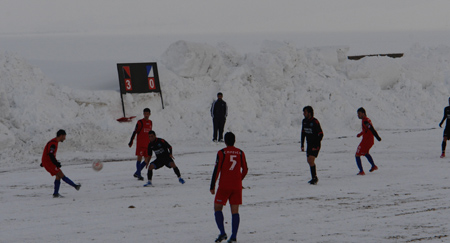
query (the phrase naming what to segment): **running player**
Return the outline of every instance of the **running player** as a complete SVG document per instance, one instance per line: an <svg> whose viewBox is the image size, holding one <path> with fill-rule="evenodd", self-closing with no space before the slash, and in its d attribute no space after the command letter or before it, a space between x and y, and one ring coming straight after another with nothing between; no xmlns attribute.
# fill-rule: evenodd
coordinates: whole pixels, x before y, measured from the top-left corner
<svg viewBox="0 0 450 243"><path fill-rule="evenodd" d="M225 143L227 147L219 151L218 152L215 166L211 181L210 190L211 194L215 195L215 186L217 178L220 176L219 183L219 187L214 202L215 220L220 232L218 237L214 242L221 242L222 240L226 240L227 236L224 229L224 219L222 211L224 205L229 200L232 217L232 234L228 242L236 242L237 234L240 222L239 207L242 203L242 181L245 177L248 171L247 164L244 152L234 146L235 140L235 136L233 133L229 132L225 134Z"/></svg>
<svg viewBox="0 0 450 243"><path fill-rule="evenodd" d="M447 140L449 140L450 138L450 127L449 123L450 117L450 106L444 108L444 115L442 120L439 125L441 128L443 123L447 118L446 126L443 133L442 152L440 158L444 158L445 156L445 152ZM450 96L449 98L449 105L450 105Z"/></svg>
<svg viewBox="0 0 450 243"><path fill-rule="evenodd" d="M150 108L145 108L143 111L144 118L138 121L136 125L132 135L129 144L128 144L130 148L133 144L133 140L137 134L136 154L137 158L136 165L136 171L133 176L139 180L145 179L141 175L141 170L149 163L150 158L147 152L148 142L149 144L149 139L148 132L152 130L152 122L149 118L151 114ZM145 161L141 162L141 161L143 156Z"/></svg>
<svg viewBox="0 0 450 243"><path fill-rule="evenodd" d="M373 159L369 153L370 148L374 145L374 135L379 142L381 139L376 131L373 126L370 119L366 115L366 110L362 107L357 110L358 118L362 120L362 131L356 136L359 137L363 136L362 140L357 149L355 156L357 165L359 169L359 173L356 175L365 175L362 165L360 156L365 156L368 160L372 167L369 171L372 172L378 169L378 168L374 163Z"/></svg>
<svg viewBox="0 0 450 243"><path fill-rule="evenodd" d="M56 160L56 155L58 147L58 143L64 141L66 137L66 132L63 130L59 130L56 135L56 137L49 141L44 148L40 166L45 168L51 175L51 176L55 176L53 197L58 198L63 197L59 194L59 190L61 182L60 181L61 179L68 184L72 186L77 190L79 190L81 186L80 184L75 184L74 182L64 175L61 169L61 163Z"/></svg>
<svg viewBox="0 0 450 243"><path fill-rule="evenodd" d="M307 144L307 152L306 150L307 161L309 165L312 179L307 183L314 185L318 184L318 178L316 173L316 169L315 160L319 153L321 146L321 141L323 137L323 132L320 125L319 121L314 117L314 112L312 106L307 106L303 108L303 112L304 118L302 122L301 145L301 151L304 151L304 142L306 136Z"/></svg>
<svg viewBox="0 0 450 243"><path fill-rule="evenodd" d="M147 187L152 185L152 181L153 171L165 166L169 168L173 168L174 171L177 176L180 183L184 184L185 182L183 178L181 178L181 174L179 170L174 161L174 158L172 154L172 146L168 142L161 138L157 138L154 131L149 131L148 136L149 137L148 152L149 157L148 161L151 159L153 150L155 152L156 158L152 163L146 162L146 169L148 166L148 171L147 175L148 181L143 187Z"/></svg>

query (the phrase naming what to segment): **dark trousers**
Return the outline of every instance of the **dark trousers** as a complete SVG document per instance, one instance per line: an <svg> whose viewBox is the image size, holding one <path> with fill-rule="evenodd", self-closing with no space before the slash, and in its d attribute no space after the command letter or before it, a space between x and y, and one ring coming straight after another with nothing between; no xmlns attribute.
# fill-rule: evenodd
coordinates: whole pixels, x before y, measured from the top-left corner
<svg viewBox="0 0 450 243"><path fill-rule="evenodd" d="M217 140L217 136L218 138L218 140L223 140L224 124L225 126L226 119L224 118L213 118L213 127L214 131L213 134L213 140ZM217 133L218 131L218 135Z"/></svg>

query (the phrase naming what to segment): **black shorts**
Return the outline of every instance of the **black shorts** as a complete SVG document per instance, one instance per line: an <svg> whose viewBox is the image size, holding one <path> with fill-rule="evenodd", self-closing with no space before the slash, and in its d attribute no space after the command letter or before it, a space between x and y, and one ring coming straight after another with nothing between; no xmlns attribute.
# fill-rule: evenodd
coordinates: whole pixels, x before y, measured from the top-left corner
<svg viewBox="0 0 450 243"><path fill-rule="evenodd" d="M448 126L446 126L443 133L443 137L447 137L447 140L450 140L450 127Z"/></svg>
<svg viewBox="0 0 450 243"><path fill-rule="evenodd" d="M151 164L153 164L155 166L155 170L156 170L164 166L165 166L169 168L171 168L170 165L171 162L173 162L173 159L169 157L165 158L158 158L154 160Z"/></svg>
<svg viewBox="0 0 450 243"><path fill-rule="evenodd" d="M312 156L317 158L320 150L320 145L317 150L312 150L313 147L311 146L307 146L306 156L308 156L306 157Z"/></svg>

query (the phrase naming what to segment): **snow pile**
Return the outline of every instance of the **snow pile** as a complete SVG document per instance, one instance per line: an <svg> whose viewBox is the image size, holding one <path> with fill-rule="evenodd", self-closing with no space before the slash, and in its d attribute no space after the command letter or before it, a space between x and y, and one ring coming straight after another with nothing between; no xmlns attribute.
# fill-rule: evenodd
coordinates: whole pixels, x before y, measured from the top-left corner
<svg viewBox="0 0 450 243"><path fill-rule="evenodd" d="M162 109L159 94L124 95L126 116L142 117L142 111L146 106L151 108L155 131L161 136L173 142L193 139L208 142L212 134L210 106L218 91L222 92L229 107L229 115L225 129L238 133L243 140L280 139L298 139L302 120L302 107L312 105L327 137L332 135L353 133L360 129L360 122L356 117L356 108L364 106L378 130L400 128L423 127L435 127L440 120L449 95L448 88L450 76L450 48L445 46L432 48L413 46L402 58L394 59L386 57L367 57L357 61L349 61L342 57L349 49L344 47L298 48L288 43L266 41L258 53L242 54L223 42L215 46L179 41L170 46L163 55L159 66L165 109ZM120 124L114 120L122 116L120 96L117 91L80 91L58 86L48 81L39 69L31 66L24 60L8 54L0 54L0 162L2 167L20 161L35 163L39 161L44 144L61 128L66 129L70 138L64 142L64 150L73 152L72 159L87 158L89 153L115 151L108 156L115 157L125 147L134 127L134 123ZM127 155L131 157L134 153L128 150Z"/></svg>

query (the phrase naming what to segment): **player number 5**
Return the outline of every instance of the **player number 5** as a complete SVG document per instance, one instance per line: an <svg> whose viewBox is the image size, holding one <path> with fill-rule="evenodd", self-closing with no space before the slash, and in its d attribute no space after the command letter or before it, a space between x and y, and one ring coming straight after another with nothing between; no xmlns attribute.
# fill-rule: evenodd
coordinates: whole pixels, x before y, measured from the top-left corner
<svg viewBox="0 0 450 243"><path fill-rule="evenodd" d="M237 163L236 159L235 161L236 155L230 155L230 161L232 164L229 170L233 170Z"/></svg>

